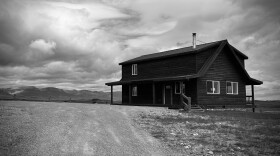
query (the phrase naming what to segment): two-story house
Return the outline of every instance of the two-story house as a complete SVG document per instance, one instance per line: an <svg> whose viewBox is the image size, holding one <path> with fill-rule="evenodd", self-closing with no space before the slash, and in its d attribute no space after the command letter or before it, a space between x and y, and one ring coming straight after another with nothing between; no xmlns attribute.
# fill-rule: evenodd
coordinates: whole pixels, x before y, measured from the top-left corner
<svg viewBox="0 0 280 156"><path fill-rule="evenodd" d="M118 85L122 85L122 104L140 105L161 105L168 106L180 105L180 95L183 94L191 98L191 103L197 105L206 107L209 106L221 106L225 107L229 106L240 107L245 107L246 103L246 85L251 85L253 100L254 102L254 85L262 85L261 81L251 78L245 69L245 65L244 61L249 58L231 45L225 40L198 45L195 42L195 32L193 38L193 46L167 51L145 55L120 63L118 64L122 66L122 77L120 81L107 83L105 84L111 87L111 91L113 95L113 86ZM111 98L111 103L113 103L113 99Z"/></svg>

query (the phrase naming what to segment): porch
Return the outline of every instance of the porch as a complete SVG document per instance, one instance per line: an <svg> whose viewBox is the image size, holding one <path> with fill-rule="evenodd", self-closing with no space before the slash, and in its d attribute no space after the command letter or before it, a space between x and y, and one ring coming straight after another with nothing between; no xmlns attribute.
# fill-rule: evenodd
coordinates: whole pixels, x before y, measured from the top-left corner
<svg viewBox="0 0 280 156"><path fill-rule="evenodd" d="M114 104L113 95L114 86L121 85L122 87L122 104L133 105L157 106L168 107L177 107L177 108L182 106L182 94L189 99L184 98L186 104L196 103L196 82L197 82L195 78L192 79L182 79L164 80L158 81L160 80L134 81L121 81L105 84L111 87L111 104Z"/></svg>
<svg viewBox="0 0 280 156"><path fill-rule="evenodd" d="M228 95L226 92L226 81L221 81L221 93L216 95L208 94L202 90L206 87L204 81L201 83L198 78L187 78L177 77L170 79L157 79L126 81L111 82L106 84L111 87L111 104L114 104L113 97L113 87L118 85L122 85L122 104L130 105L153 106L158 106L172 108L181 108L190 107L192 110L194 106L208 108L208 106L225 106L229 107L233 106L242 108L247 107L251 108L254 113L255 109L254 85L259 85L259 83L252 81L246 83L240 86L240 92L237 97L237 95ZM245 85L251 86L251 95L247 95L246 92ZM203 98L208 100L201 101ZM200 88L197 87L200 86Z"/></svg>

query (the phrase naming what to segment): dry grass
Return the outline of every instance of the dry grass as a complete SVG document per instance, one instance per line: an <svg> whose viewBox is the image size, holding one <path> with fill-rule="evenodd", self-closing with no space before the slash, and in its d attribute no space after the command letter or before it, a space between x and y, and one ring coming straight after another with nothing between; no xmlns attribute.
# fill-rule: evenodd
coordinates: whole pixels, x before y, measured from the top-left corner
<svg viewBox="0 0 280 156"><path fill-rule="evenodd" d="M177 110L166 110L161 109L157 110L153 110L139 113L135 118L135 122L150 133L156 138L167 144L175 150L187 155L280 155L280 146L279 148L280 140L280 114L272 114L256 113L241 111L207 111L203 113L190 113L180 112Z"/></svg>

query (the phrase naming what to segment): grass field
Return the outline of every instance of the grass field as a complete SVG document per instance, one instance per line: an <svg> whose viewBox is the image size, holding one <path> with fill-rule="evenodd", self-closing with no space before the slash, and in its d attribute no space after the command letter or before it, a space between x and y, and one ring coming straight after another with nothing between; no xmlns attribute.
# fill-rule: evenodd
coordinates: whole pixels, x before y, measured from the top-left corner
<svg viewBox="0 0 280 156"><path fill-rule="evenodd" d="M243 111L216 110L199 113L188 113L171 110L154 110L149 112L142 112L135 117L135 122L137 122L139 126L145 129L156 138L169 145L173 149L187 155L265 155L269 156L274 155L280 155L280 114L264 113L255 113Z"/></svg>

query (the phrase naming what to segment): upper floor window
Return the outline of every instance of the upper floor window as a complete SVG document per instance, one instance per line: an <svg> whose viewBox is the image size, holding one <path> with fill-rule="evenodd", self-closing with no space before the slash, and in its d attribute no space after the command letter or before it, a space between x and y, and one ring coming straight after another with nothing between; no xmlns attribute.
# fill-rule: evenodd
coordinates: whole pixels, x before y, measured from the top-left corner
<svg viewBox="0 0 280 156"><path fill-rule="evenodd" d="M132 64L132 75L137 75L138 73L137 68L137 64Z"/></svg>
<svg viewBox="0 0 280 156"><path fill-rule="evenodd" d="M207 94L220 94L220 81L215 81L207 80L206 82Z"/></svg>
<svg viewBox="0 0 280 156"><path fill-rule="evenodd" d="M132 96L137 96L137 86L133 86L132 91Z"/></svg>
<svg viewBox="0 0 280 156"><path fill-rule="evenodd" d="M237 95L238 93L238 82L231 82L227 81L226 84L226 88L227 94L233 94Z"/></svg>

